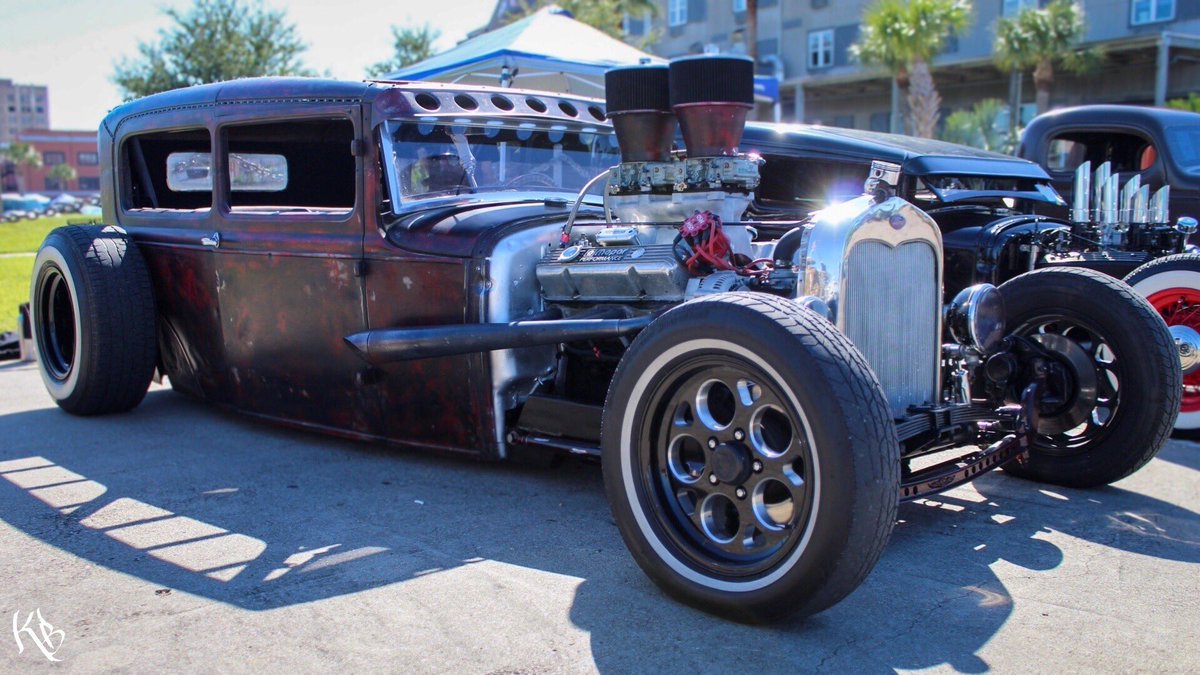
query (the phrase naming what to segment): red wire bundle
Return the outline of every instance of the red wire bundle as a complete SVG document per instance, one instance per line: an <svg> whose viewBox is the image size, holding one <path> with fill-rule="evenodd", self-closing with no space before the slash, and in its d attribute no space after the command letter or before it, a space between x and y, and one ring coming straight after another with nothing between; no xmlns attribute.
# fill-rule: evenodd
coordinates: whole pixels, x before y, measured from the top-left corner
<svg viewBox="0 0 1200 675"><path fill-rule="evenodd" d="M708 211L695 211L692 215L685 219L680 228L680 235L692 249L693 255L684 261L689 273L697 276L706 272L700 266L706 264L715 269L724 270L736 270L735 266L728 260L731 249L731 242L722 229L720 217Z"/></svg>

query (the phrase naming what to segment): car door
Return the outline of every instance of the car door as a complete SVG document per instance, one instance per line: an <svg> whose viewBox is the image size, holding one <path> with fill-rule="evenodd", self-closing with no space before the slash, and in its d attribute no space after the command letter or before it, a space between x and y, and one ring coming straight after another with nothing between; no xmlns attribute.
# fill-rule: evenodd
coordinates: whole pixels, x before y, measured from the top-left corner
<svg viewBox="0 0 1200 675"><path fill-rule="evenodd" d="M211 131L205 119L176 113L173 117L146 116L127 121L115 143L105 145L112 171L106 170L107 190L112 190L112 198L106 201L106 222L116 222L125 227L142 252L154 281L159 327L160 367L175 389L205 398L216 399L224 390L223 378L227 372L221 340L220 306L217 297L216 261L204 241L214 229L213 194L206 161L212 150Z"/></svg>
<svg viewBox="0 0 1200 675"><path fill-rule="evenodd" d="M217 172L222 177L217 189L219 222L211 237L217 264L222 344L228 373L226 399L245 410L270 417L360 434L374 434L378 423L378 403L356 383L363 364L342 339L366 328L361 270L363 227L360 193L362 162L355 152L361 121L357 104L311 104L297 114L295 102L272 118L260 109L224 115L218 128Z"/></svg>

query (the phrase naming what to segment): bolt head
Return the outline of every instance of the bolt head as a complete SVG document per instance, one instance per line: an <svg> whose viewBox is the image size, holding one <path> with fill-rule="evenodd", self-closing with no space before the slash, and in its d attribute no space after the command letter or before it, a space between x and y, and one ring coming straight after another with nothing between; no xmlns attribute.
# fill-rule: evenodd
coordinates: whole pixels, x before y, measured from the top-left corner
<svg viewBox="0 0 1200 675"><path fill-rule="evenodd" d="M734 438L739 441L744 440L745 438L745 432L741 429L736 429L734 432Z"/></svg>
<svg viewBox="0 0 1200 675"><path fill-rule="evenodd" d="M718 479L716 475L710 474L709 477L709 482L714 485L718 483Z"/></svg>
<svg viewBox="0 0 1200 675"><path fill-rule="evenodd" d="M738 487L735 492L736 496L740 499L744 499L747 493L744 488Z"/></svg>
<svg viewBox="0 0 1200 675"><path fill-rule="evenodd" d="M708 447L711 449L715 449L719 443L715 437L711 437L708 440Z"/></svg>
<svg viewBox="0 0 1200 675"><path fill-rule="evenodd" d="M752 465L753 470L756 472L761 472L763 469L763 465L761 461L755 460Z"/></svg>

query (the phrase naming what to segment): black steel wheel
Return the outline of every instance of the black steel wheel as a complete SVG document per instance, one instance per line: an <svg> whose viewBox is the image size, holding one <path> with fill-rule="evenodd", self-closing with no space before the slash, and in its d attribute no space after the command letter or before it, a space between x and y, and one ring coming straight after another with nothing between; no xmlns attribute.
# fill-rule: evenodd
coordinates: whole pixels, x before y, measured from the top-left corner
<svg viewBox="0 0 1200 675"><path fill-rule="evenodd" d="M860 353L826 321L788 300L759 294L740 293L712 296L686 303L665 314L638 337L619 365L606 404L603 437L605 483L616 521L636 561L657 584L682 601L741 621L764 622L794 614L809 615L831 606L856 588L877 561L894 523L899 477L899 445L883 392Z"/></svg>
<svg viewBox="0 0 1200 675"><path fill-rule="evenodd" d="M1033 339L1050 356L1046 379L1039 394L1039 424L1028 464L1011 463L1004 468L1011 473L1036 480L1075 487L1092 487L1111 483L1136 471L1153 457L1168 438L1178 412L1181 387L1180 366L1165 324L1152 307L1123 283L1092 270L1076 268L1052 268L1023 274L1001 285L1011 332ZM1030 372L1018 387L1032 380Z"/></svg>
<svg viewBox="0 0 1200 675"><path fill-rule="evenodd" d="M120 229L71 226L53 230L43 243L35 260L31 288L31 326L44 384L56 403L69 413L84 415L118 412L134 408L146 394L156 363L155 310L148 271L138 250Z"/></svg>

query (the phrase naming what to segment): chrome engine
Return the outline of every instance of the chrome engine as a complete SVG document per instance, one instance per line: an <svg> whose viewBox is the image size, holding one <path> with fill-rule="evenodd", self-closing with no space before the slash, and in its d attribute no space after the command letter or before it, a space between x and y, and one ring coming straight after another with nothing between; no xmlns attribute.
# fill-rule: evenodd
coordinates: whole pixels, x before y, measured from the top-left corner
<svg viewBox="0 0 1200 675"><path fill-rule="evenodd" d="M895 417L904 417L909 407L940 403L942 335L942 243L940 231L927 213L893 195L899 166L876 162L866 189L871 194L819 211L782 240L756 241L752 226L740 221L759 182L760 159L736 152L751 97L710 83L748 81L748 61L719 57L674 61L670 68L647 66L609 71L609 108L624 160L604 177L608 224L565 225L558 245L545 246L536 265L536 277L544 303L583 310L596 303L678 303L700 294L736 291L760 291L786 295L823 314L854 342L880 378ZM718 222L727 242L728 267L697 266L678 250L692 216L701 214ZM671 150L676 117L682 129L687 154Z"/></svg>

